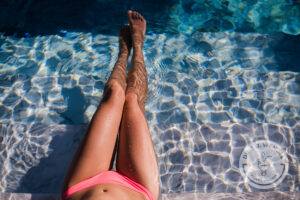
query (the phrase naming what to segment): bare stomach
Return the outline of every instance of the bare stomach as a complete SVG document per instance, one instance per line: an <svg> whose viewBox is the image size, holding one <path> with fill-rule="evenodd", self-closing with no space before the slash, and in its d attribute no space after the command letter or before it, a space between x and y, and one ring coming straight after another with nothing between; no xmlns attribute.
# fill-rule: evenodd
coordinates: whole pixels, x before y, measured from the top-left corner
<svg viewBox="0 0 300 200"><path fill-rule="evenodd" d="M145 196L142 194L138 192L132 190L126 187L115 184L99 184L101 185L94 186L78 192L74 193L68 200L114 200L118 199L123 200L146 200Z"/></svg>

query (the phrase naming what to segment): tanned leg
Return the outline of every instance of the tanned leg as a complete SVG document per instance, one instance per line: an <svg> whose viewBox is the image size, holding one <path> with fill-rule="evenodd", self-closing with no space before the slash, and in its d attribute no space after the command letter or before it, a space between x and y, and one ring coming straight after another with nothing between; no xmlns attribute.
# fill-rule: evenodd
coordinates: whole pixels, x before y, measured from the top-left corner
<svg viewBox="0 0 300 200"><path fill-rule="evenodd" d="M155 152L153 146L150 133L144 113L144 106L147 94L147 72L144 63L143 50L142 52L143 43L146 27L146 21L139 13L135 12L129 11L128 16L132 38L133 49L132 68L128 74L126 94L121 126L117 161L117 170L121 173L125 175L146 187L153 195L157 199L159 195L159 175Z"/></svg>
<svg viewBox="0 0 300 200"><path fill-rule="evenodd" d="M95 175L101 172L109 170L120 124L125 99L126 77L126 66L131 47L131 43L130 30L128 26L125 27L120 30L120 36L119 40L120 42L118 59L116 63L109 79L106 84L103 99L93 117L88 130L82 143L71 165L69 173L65 181L65 189L79 182Z"/></svg>

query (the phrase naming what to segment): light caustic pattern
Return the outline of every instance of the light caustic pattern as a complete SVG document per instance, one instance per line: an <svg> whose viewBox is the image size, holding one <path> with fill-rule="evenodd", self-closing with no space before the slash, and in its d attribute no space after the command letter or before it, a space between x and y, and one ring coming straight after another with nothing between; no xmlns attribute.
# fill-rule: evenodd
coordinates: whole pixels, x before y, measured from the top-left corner
<svg viewBox="0 0 300 200"><path fill-rule="evenodd" d="M266 33L283 32L288 34L297 35L300 33L300 10L299 1L273 0L264 1L232 0L214 0L210 1L198 0L182 0L174 6L170 15L171 21L169 24L174 24L179 31L184 32L192 33L199 30L207 32L231 31L240 32L253 32Z"/></svg>
<svg viewBox="0 0 300 200"><path fill-rule="evenodd" d="M276 36L256 34L221 33L199 33L188 37L184 35L171 36L166 34L148 35L144 48L149 79L149 90L146 114L158 157L161 176L162 193L189 191L216 192L258 191L245 183L238 167L239 158L244 147L248 144L258 139L270 140L281 145L291 162L287 177L276 189L283 191L299 191L299 187L296 183L298 178L297 159L299 155L299 134L300 94L300 74L296 72L280 71L272 47L277 40ZM0 135L1 169L1 191L37 192L58 192L65 167L52 169L50 163L55 163L54 157L65 158L64 152L76 147L84 132L85 125L77 130L78 124L87 124L101 99L104 85L111 71L118 52L118 37L77 33L68 33L63 37L56 35L27 38L19 38L0 36L1 49L0 56L0 120L2 124ZM52 173L43 173L43 178L27 172L31 170L41 173L44 168ZM58 142L68 140L64 146ZM48 180L47 188L42 181Z"/></svg>

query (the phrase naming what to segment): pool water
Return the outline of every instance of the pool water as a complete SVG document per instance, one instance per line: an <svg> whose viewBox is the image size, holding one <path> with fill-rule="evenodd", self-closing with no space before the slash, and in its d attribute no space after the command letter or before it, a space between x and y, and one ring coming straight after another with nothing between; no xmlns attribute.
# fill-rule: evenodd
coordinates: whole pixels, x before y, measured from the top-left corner
<svg viewBox="0 0 300 200"><path fill-rule="evenodd" d="M103 87L112 69L118 53L118 30L126 21L126 9L136 9L142 12L148 20L148 30L144 50L149 79L149 89L146 114L157 154L160 171L162 193L197 192L227 192L282 191L299 192L300 118L300 36L300 5L298 1L277 0L267 1L216 0L212 1L125 1L121 4L111 1L71 1L45 1L41 2L23 1L16 3L3 3L0 30L0 133L0 192L55 193L60 191L64 174L75 150L83 136L88 123L94 113L103 93ZM245 147L258 141L269 141L277 144L280 151L287 159L288 169L281 182L265 189L255 187L248 182L240 167L240 160ZM273 159L269 165L277 171L276 163Z"/></svg>

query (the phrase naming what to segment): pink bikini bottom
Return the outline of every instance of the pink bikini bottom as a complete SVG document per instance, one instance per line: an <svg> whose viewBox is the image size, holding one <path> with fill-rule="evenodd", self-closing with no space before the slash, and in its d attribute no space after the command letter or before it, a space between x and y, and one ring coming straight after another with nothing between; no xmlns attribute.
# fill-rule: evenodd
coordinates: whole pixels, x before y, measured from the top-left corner
<svg viewBox="0 0 300 200"><path fill-rule="evenodd" d="M65 191L62 198L63 200L69 197L73 194L84 189L100 184L108 184L106 183L116 184L129 188L144 195L145 196L147 200L155 200L150 192L150 191L143 186L136 182L123 175L119 174L118 172L112 171L105 171L95 176L80 182L69 188Z"/></svg>

